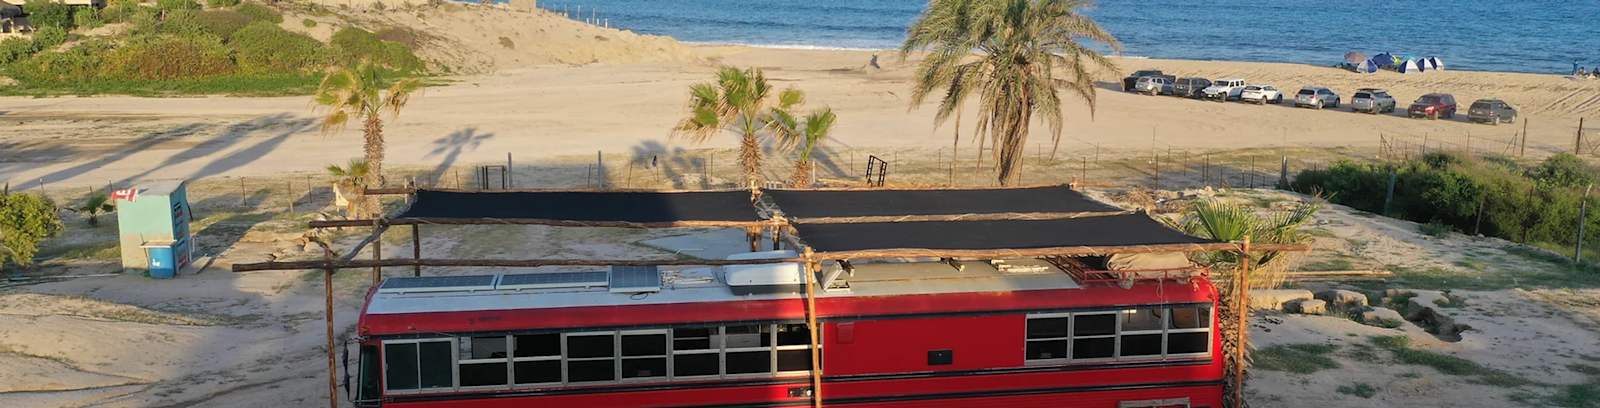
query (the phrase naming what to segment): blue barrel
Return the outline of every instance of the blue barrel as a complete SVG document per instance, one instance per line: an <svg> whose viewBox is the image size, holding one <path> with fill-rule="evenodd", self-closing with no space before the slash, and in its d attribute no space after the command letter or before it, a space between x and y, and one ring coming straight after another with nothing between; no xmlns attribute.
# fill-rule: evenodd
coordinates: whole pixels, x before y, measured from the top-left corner
<svg viewBox="0 0 1600 408"><path fill-rule="evenodd" d="M148 258L148 273L151 278L158 279L169 279L175 276L177 265L173 249L170 245L158 246L146 246Z"/></svg>

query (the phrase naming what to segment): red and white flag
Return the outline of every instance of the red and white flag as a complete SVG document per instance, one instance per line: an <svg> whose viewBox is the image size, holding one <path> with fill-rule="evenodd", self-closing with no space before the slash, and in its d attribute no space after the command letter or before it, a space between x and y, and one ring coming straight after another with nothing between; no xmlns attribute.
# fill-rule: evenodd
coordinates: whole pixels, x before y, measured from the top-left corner
<svg viewBox="0 0 1600 408"><path fill-rule="evenodd" d="M122 189L114 190L109 197L114 201L120 199L126 200L130 202L136 201L138 194L138 188L128 188L126 189Z"/></svg>

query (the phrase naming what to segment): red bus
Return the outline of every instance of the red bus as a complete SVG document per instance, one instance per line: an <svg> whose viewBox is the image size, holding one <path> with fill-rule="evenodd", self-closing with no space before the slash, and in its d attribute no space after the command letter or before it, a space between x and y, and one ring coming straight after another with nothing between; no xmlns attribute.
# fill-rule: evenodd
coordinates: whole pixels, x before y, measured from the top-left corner
<svg viewBox="0 0 1600 408"><path fill-rule="evenodd" d="M808 406L813 403L810 342L798 264L774 264L751 267L613 268L606 270L389 278L368 293L358 325L359 356L352 399L361 407L584 407ZM1214 327L1217 292L1201 268L1155 273L1113 273L1063 259L1012 259L992 261L921 260L828 264L816 294L822 403L832 407L1222 407L1223 365L1220 338Z"/></svg>

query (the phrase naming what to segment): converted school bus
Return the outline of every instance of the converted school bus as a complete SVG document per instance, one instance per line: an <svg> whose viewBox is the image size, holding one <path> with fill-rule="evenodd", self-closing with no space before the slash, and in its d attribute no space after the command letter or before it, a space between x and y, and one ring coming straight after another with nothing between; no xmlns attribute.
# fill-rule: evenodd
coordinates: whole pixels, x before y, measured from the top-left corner
<svg viewBox="0 0 1600 408"><path fill-rule="evenodd" d="M1214 327L1217 294L1204 269L1188 264L1176 249L1213 244L1169 230L1145 216L1093 203L1066 188L1001 190L1071 208L1024 211L1077 215L1051 220L938 221L940 214L980 213L956 191L916 191L941 194L933 210L911 205L929 197L864 196L873 211L819 210L807 205L842 200L819 192L767 191L765 200L791 221L789 250L743 253L728 258L772 263L699 267L612 266L608 269L389 278L369 292L358 325L359 360L353 371L353 400L361 407L647 407L738 406L965 407L1222 407L1223 365L1220 337ZM428 213L426 202L440 192L424 192L402 218L436 219L449 214ZM1024 255L1006 257L915 255L998 249ZM873 222L874 210L921 216L921 221ZM801 254L821 261L812 269L792 260ZM808 330L808 308L819 331L814 338ZM1139 255L1081 255L1133 251ZM1021 213L1013 207L990 212Z"/></svg>

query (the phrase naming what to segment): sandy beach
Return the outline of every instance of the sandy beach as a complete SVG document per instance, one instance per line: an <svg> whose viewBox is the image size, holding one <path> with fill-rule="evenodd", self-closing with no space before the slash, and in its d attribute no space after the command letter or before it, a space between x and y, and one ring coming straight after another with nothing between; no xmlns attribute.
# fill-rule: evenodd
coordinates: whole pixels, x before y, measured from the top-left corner
<svg viewBox="0 0 1600 408"><path fill-rule="evenodd" d="M451 48L426 47L421 54L436 61L472 61L461 70L487 73L447 77L445 85L430 88L385 128L391 166L434 166L504 161L507 152L524 159L663 152L684 148L735 146L731 136L697 146L670 137L670 129L683 115L688 85L707 80L720 65L762 67L778 85L806 90L809 104L830 106L840 115L830 148L849 148L865 154L909 147L939 149L951 146L953 123L937 129L932 120L932 103L911 107L909 97L916 56L902 62L894 51L879 52L882 69L865 68L873 52L683 45L669 39L589 26L552 15L465 8L426 19L433 44L456 44ZM152 98L114 97L0 98L0 178L25 187L99 185L150 176L175 177L259 176L313 171L358 155L360 140L357 130L322 135L307 97L253 98L212 97ZM1260 106L1130 94L1117 91L1120 75L1103 73L1098 110L1092 116L1083 101L1069 100L1061 149L1070 157L1093 149L1128 152L1164 148L1195 149L1378 147L1382 134L1459 149L1471 143L1487 152L1502 152L1524 124L1495 126L1467 123L1463 114L1452 120L1417 120L1398 114L1370 115L1338 110L1295 109L1287 105ZM1579 118L1600 114L1600 82L1553 75L1452 71L1406 75L1390 72L1362 75L1328 67L1284 64L1118 58L1124 72L1153 68L1183 76L1246 78L1251 83L1274 85L1290 93L1305 85L1328 86L1348 97L1357 87L1387 87L1402 105L1427 92L1452 92L1463 105L1478 98L1497 97L1514 104L1528 121L1528 154L1537 157L1571 148ZM363 13L359 16L386 21L417 20L415 13ZM1049 146L1049 134L1040 126L1029 141ZM517 44L541 44L508 48L497 43L502 35ZM504 27L487 32L476 27Z"/></svg>
<svg viewBox="0 0 1600 408"><path fill-rule="evenodd" d="M129 274L0 286L0 407L312 407L327 402L321 275L314 272L230 274L231 263L320 256L303 238L305 221L335 213L326 183L303 178L361 154L359 129L321 133L309 97L0 97L0 180L18 191L40 188L70 199L88 188L155 178L197 178L191 193L201 249L216 258L214 267L167 282ZM516 158L519 187L584 186L595 154L641 160L722 150L715 164L732 178L734 137L719 137L701 145L670 137L670 129L684 114L688 85L708 80L720 65L761 67L777 85L805 90L808 106L830 106L840 118L822 158L830 177L854 177L851 167L869 154L893 155L897 184L943 179L955 127L934 125L932 103L910 106L911 80L918 56L902 61L896 52L790 49L685 44L666 38L586 25L551 14L452 5L432 10L351 11L352 21L419 27L422 57L455 68L386 125L388 169L430 175L442 185L445 171ZM1449 92L1465 105L1478 98L1501 98L1516 106L1527 123L1493 126L1452 119L1429 120L1383 115L1121 93L1119 73L1101 72L1098 108L1091 114L1082 101L1070 100L1059 155L1068 158L1104 155L1128 177L1144 177L1136 157L1174 148L1192 160L1196 153L1293 149L1326 160L1377 155L1387 142L1512 155L1515 136L1526 128L1528 160L1571 150L1580 118L1600 119L1600 81L1536 74L1450 71L1407 76L1387 71L1366 76L1328 67L1293 64L1115 58L1123 72L1156 68L1179 76L1236 77L1292 92L1305 85L1329 86L1347 97L1358 87L1388 88L1402 106L1426 92ZM1251 404L1264 407L1479 406L1537 405L1566 386L1596 381L1578 368L1600 365L1600 293L1592 288L1522 288L1518 283L1458 292L1472 306L1447 312L1480 329L1461 342L1442 341L1415 324L1380 329L1341 317L1259 313L1250 327L1259 347L1313 343L1334 345L1337 367L1307 374L1260 370L1251 374ZM1528 257L1526 247L1503 240L1462 235L1426 236L1413 224L1334 205L1317 216L1315 252L1304 264L1341 262L1339 269L1403 269L1435 271L1472 283L1501 272L1545 282L1572 272L1565 264ZM649 239L704 232L497 226L479 230L443 226L426 234L425 257L490 257L514 253L622 259L673 256L642 243ZM1473 361L1534 383L1508 386L1371 357L1371 336L1407 336L1420 347ZM115 262L76 253L115 244L109 228L89 229L77 215L66 215L69 230L45 249L51 258L30 275L117 273ZM364 270L336 279L336 328L348 338L368 283ZM1185 199L1214 196L1269 209L1305 197L1271 190L1184 190ZM1126 183L1108 178L1090 194L1133 208ZM301 18L331 19L287 12L283 24L325 40L332 24L303 28ZM390 256L409 256L410 233L396 230L383 237ZM1353 397L1337 388L1360 382L1381 387L1375 397ZM1042 180L1072 180L1072 165L1052 162ZM258 180L251 186L289 186L288 197L246 189L238 176ZM1048 155L1050 134L1036 127L1029 151ZM789 160L771 155L768 174L788 175ZM363 237L342 230L327 237L346 248ZM983 170L961 170L961 179L989 183ZM976 154L965 136L958 149L963 158ZM686 187L676 180L655 180L650 187ZM876 53L882 69L866 67ZM283 211L285 197L300 210Z"/></svg>

